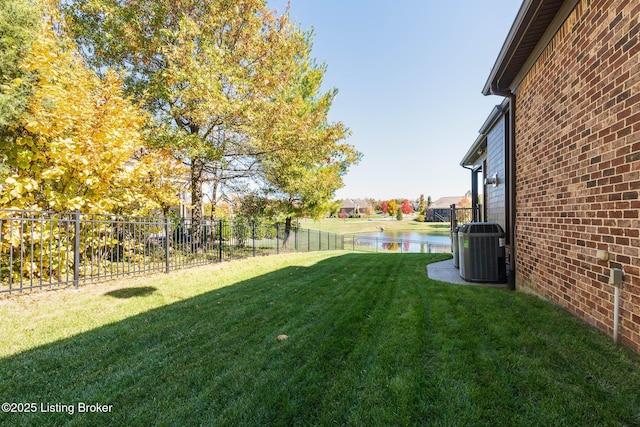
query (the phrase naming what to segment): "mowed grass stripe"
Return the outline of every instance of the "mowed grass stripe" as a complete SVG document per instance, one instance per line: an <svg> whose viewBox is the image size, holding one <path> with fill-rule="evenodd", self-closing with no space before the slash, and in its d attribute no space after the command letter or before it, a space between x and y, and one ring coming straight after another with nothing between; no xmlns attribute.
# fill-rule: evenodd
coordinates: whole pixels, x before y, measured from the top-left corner
<svg viewBox="0 0 640 427"><path fill-rule="evenodd" d="M428 279L424 273L425 263L442 259L442 255L410 254L353 254L340 252L251 259L135 282L135 286L96 292L57 292L0 305L8 331L31 336L20 352L0 359L0 393L5 401L57 403L95 402L114 405L111 414L0 414L1 425L352 425L640 425L640 360L637 355L614 345L609 338L548 303L527 295L504 290L445 284ZM1 340L15 348L20 337L4 335ZM288 334L287 340L277 341L278 334ZM59 338L52 340L52 331L61 331ZM87 330L85 320L96 326Z"/></svg>
<svg viewBox="0 0 640 427"><path fill-rule="evenodd" d="M607 336L581 322L566 312L535 297L492 289L461 288L452 293L448 288L431 287L431 327L429 334L434 356L431 362L437 369L432 372L431 384L435 384L434 394L437 401L446 401L448 405L436 405L432 407L436 419L463 424L486 425L640 425L640 373L637 356L622 348L616 347ZM626 394L635 403L623 402Z"/></svg>

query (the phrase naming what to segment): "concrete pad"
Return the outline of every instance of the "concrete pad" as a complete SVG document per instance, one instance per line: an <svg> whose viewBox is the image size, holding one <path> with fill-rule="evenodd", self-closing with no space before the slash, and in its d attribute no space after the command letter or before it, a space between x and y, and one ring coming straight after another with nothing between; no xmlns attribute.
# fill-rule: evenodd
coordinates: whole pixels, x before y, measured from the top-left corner
<svg viewBox="0 0 640 427"><path fill-rule="evenodd" d="M453 264L453 259L443 261L426 265L426 275L431 279L449 283L465 285L504 288L508 288L507 283L490 283L466 281L459 275L459 269L455 268Z"/></svg>

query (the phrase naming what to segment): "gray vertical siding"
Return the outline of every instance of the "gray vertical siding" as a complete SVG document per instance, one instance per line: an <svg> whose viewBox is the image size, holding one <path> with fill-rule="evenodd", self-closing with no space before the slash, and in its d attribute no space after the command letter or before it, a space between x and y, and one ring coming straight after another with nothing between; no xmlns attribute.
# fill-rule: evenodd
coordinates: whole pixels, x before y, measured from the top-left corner
<svg viewBox="0 0 640 427"><path fill-rule="evenodd" d="M495 187L490 184L485 187L486 221L493 222L500 224L506 230L506 209L505 198L506 192L505 179L506 175L505 162L505 116L503 115L490 130L487 135L487 164L486 177L491 178L497 173L498 179L498 185Z"/></svg>

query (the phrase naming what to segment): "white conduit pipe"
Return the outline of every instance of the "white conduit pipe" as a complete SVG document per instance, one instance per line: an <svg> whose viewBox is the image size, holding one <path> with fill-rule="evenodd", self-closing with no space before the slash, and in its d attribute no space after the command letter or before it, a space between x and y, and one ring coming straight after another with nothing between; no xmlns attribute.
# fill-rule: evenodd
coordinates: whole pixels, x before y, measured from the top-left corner
<svg viewBox="0 0 640 427"><path fill-rule="evenodd" d="M614 324L613 329L614 341L617 345L618 341L619 316L619 305L620 293L620 289L618 286L614 286Z"/></svg>
<svg viewBox="0 0 640 427"><path fill-rule="evenodd" d="M619 268L611 268L610 275L609 284L612 284L614 287L614 315L613 336L614 342L618 344L619 317L620 293L620 288L623 284L624 280L624 270Z"/></svg>

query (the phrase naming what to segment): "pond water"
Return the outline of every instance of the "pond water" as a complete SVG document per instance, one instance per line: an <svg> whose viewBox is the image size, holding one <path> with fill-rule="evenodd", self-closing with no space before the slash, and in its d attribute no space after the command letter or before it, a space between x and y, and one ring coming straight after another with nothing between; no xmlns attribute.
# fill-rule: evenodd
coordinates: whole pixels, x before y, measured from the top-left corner
<svg viewBox="0 0 640 427"><path fill-rule="evenodd" d="M402 252L425 253L450 253L451 249L451 240L449 234L431 234L414 231L403 232L393 231L378 231L380 232L359 234L353 236L353 247L364 250Z"/></svg>

